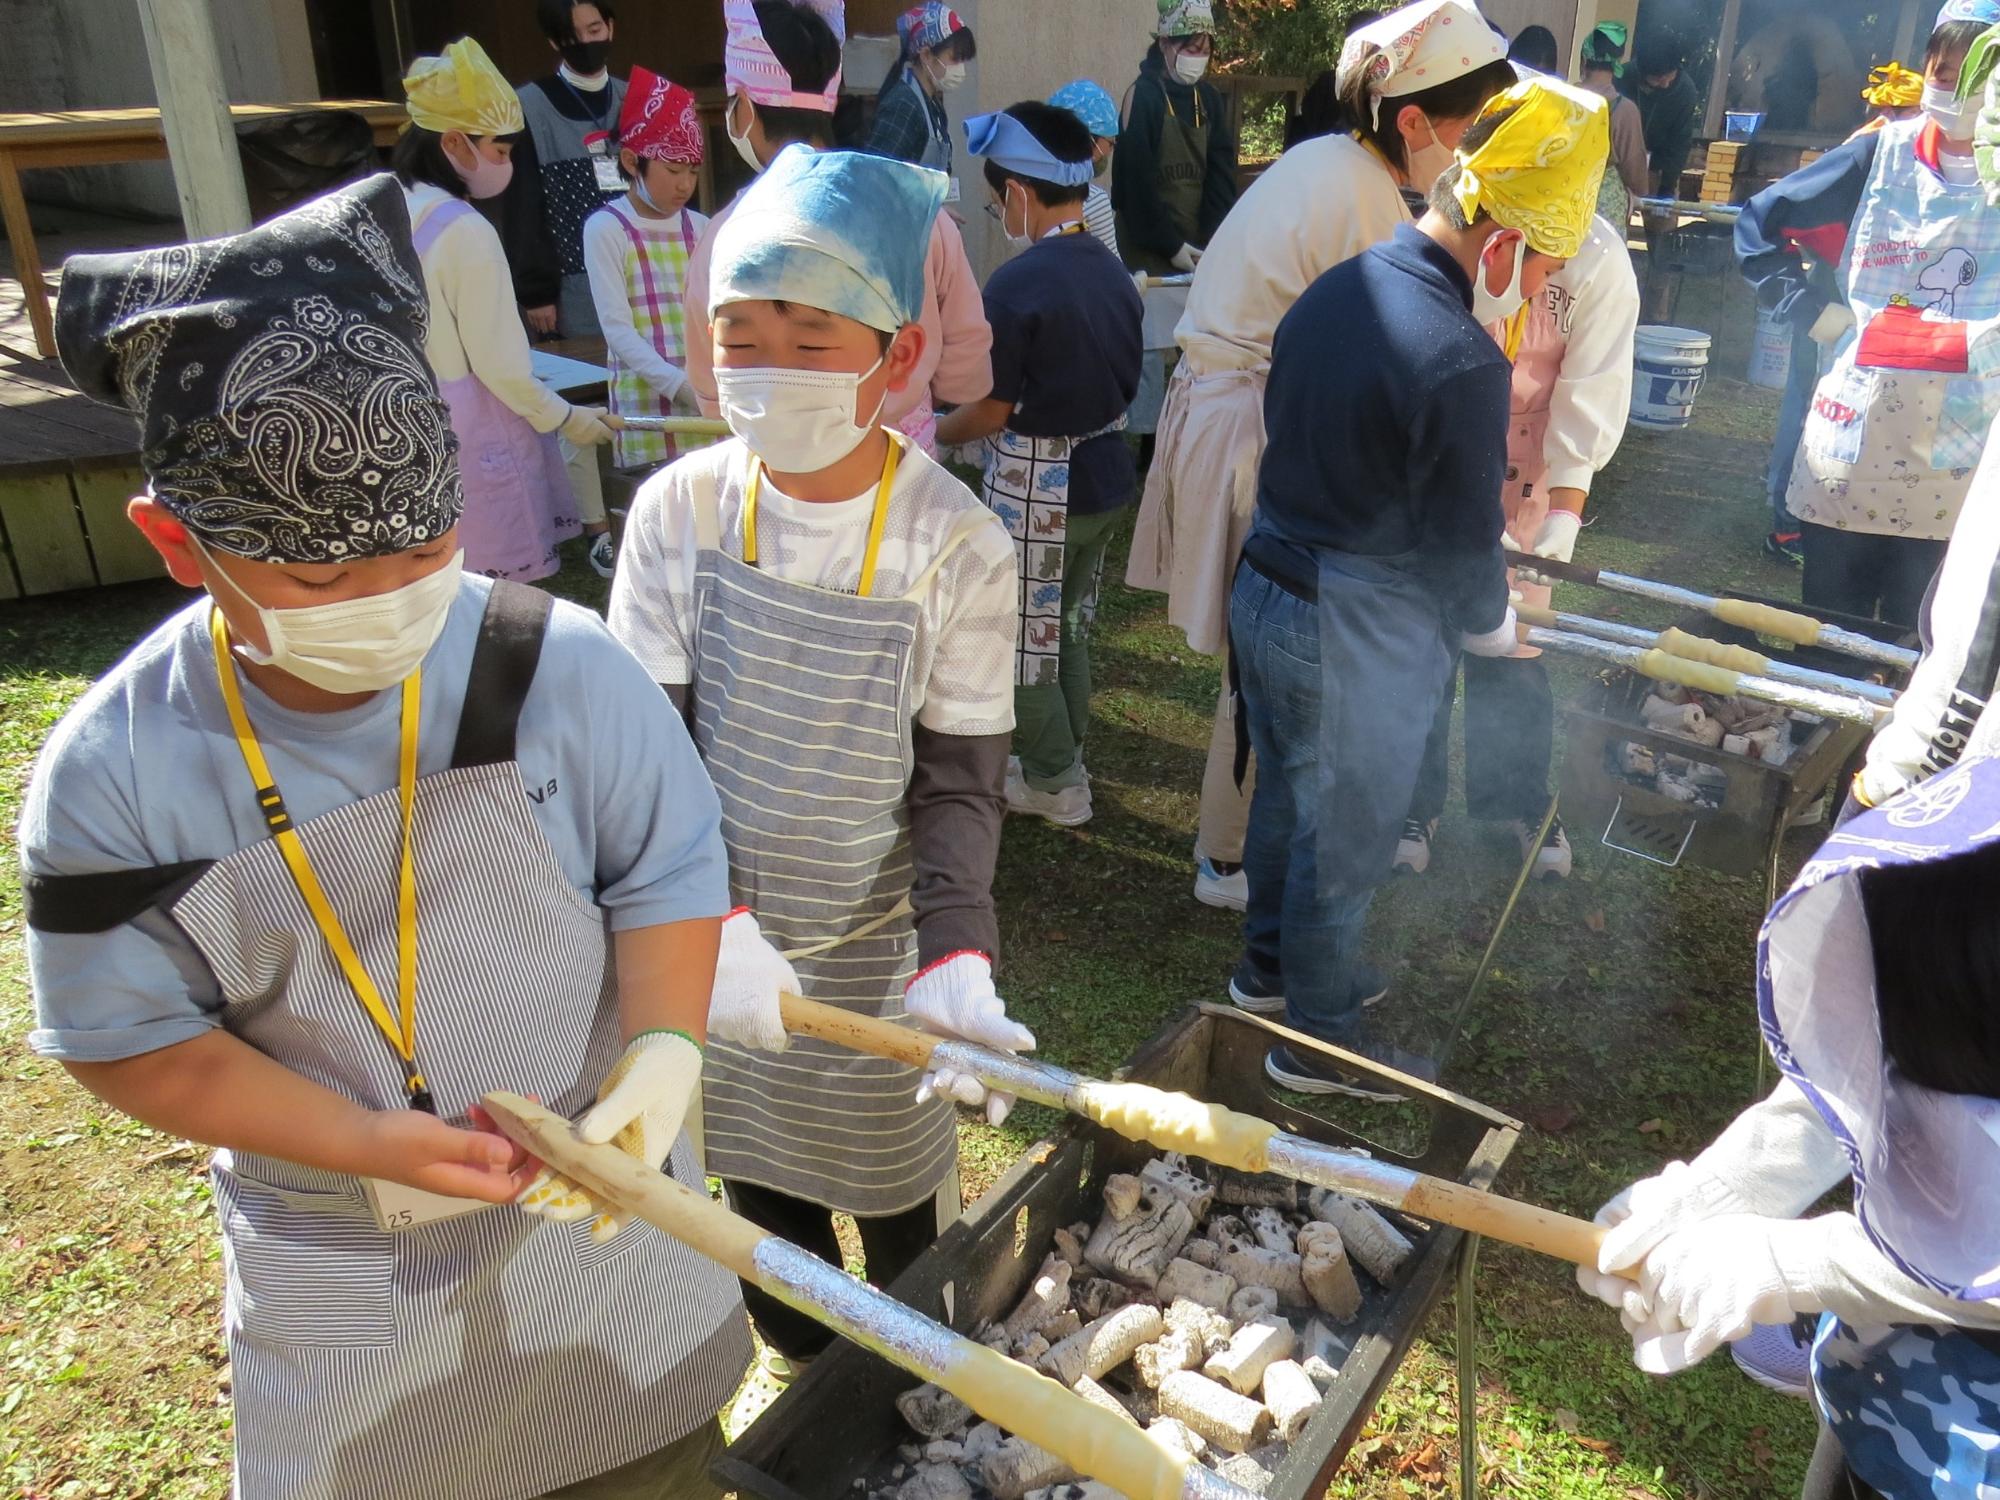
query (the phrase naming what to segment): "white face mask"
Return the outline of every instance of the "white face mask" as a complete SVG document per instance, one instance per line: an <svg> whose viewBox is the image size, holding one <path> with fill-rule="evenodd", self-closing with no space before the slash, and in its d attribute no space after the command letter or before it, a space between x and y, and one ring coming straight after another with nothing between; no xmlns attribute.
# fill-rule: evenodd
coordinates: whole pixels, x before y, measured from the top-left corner
<svg viewBox="0 0 2000 1500"><path fill-rule="evenodd" d="M743 135L737 134L734 124L736 96L733 96L725 114L725 131L732 145L742 159L754 173L761 173L763 165L759 160L748 138L748 127Z"/></svg>
<svg viewBox="0 0 2000 1500"><path fill-rule="evenodd" d="M1482 326L1510 318L1526 301L1522 286L1527 248L1525 240L1517 238L1508 242L1514 251L1514 267L1505 292L1497 295L1487 291L1487 256L1483 250L1474 280L1472 314Z"/></svg>
<svg viewBox="0 0 2000 1500"><path fill-rule="evenodd" d="M1192 54L1183 52L1176 56L1173 66L1173 73L1177 80L1192 87L1204 77L1210 62L1210 57L1206 54Z"/></svg>
<svg viewBox="0 0 2000 1500"><path fill-rule="evenodd" d="M771 367L714 369L718 401L729 428L773 471L789 474L813 474L846 458L875 429L887 391L865 424L855 423L856 404L860 385L882 368L886 355L865 373L831 372Z"/></svg>
<svg viewBox="0 0 2000 1500"><path fill-rule="evenodd" d="M1422 147L1412 148L1405 142L1407 184L1412 190L1427 195L1441 173L1454 162L1454 152L1439 140L1433 123L1426 119L1426 125L1430 132L1430 142Z"/></svg>
<svg viewBox="0 0 2000 1500"><path fill-rule="evenodd" d="M1922 110L1937 126L1947 140L1960 143L1971 141L1980 101L1974 97L1956 99L1954 89L1926 83L1922 90Z"/></svg>
<svg viewBox="0 0 2000 1500"><path fill-rule="evenodd" d="M441 633L457 595L464 555L456 552L446 565L411 583L377 595L312 606L274 609L252 600L218 565L204 546L214 572L257 616L267 643L262 653L239 641L236 649L252 663L274 666L311 685L329 692L351 694L379 692L402 682L417 669Z"/></svg>
<svg viewBox="0 0 2000 1500"><path fill-rule="evenodd" d="M1031 236L1028 232L1024 189L1024 200L1022 221L1023 225L1022 231L1017 234L1010 227L1009 219L1012 200L1011 194L1006 189L1011 187L1013 183L1008 183L1004 189L1000 209L1000 224L1003 235L1010 247L1018 248L1029 244Z"/></svg>
<svg viewBox="0 0 2000 1500"><path fill-rule="evenodd" d="M966 63L954 61L937 70L934 75L936 84L940 92L950 92L963 84L967 74Z"/></svg>

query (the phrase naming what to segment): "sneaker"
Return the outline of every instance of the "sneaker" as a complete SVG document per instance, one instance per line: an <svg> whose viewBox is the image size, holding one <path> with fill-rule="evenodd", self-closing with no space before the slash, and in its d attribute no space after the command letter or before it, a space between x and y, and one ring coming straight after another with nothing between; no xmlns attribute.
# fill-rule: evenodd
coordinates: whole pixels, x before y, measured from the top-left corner
<svg viewBox="0 0 2000 1500"><path fill-rule="evenodd" d="M1412 875L1426 872L1430 859L1431 843L1437 824L1436 818L1427 821L1405 819L1392 866L1392 873L1406 871Z"/></svg>
<svg viewBox="0 0 2000 1500"><path fill-rule="evenodd" d="M1784 1324L1761 1324L1731 1346L1731 1354L1739 1368L1754 1381L1770 1390L1805 1399L1810 1393L1810 1358L1817 1327L1817 1317L1805 1316Z"/></svg>
<svg viewBox="0 0 2000 1500"><path fill-rule="evenodd" d="M1571 873L1573 865L1571 848L1559 816L1553 820L1536 857L1533 878L1567 879ZM1509 825L1520 847L1521 856L1525 861L1539 824L1516 820Z"/></svg>
<svg viewBox="0 0 2000 1500"><path fill-rule="evenodd" d="M1373 1102L1400 1103L1410 1096L1391 1085L1345 1072L1334 1061L1313 1055L1301 1056L1282 1044L1268 1050L1263 1068L1269 1081L1296 1092L1315 1095L1338 1094ZM1437 1073L1434 1061L1388 1043L1370 1042L1352 1044L1347 1048L1395 1070L1434 1083Z"/></svg>
<svg viewBox="0 0 2000 1500"><path fill-rule="evenodd" d="M616 549L611 533L607 531L596 535L587 554L591 567L604 579L611 579L615 573Z"/></svg>
<svg viewBox="0 0 2000 1500"><path fill-rule="evenodd" d="M1074 785L1051 792L1034 789L1017 776L1010 774L1006 787L1007 810L1011 813L1038 816L1061 827L1075 827L1088 822L1093 814L1091 794L1088 785Z"/></svg>
<svg viewBox="0 0 2000 1500"><path fill-rule="evenodd" d="M793 1358L785 1356L769 1345L763 1345L760 1350L759 1365L763 1372L779 1385L788 1385L803 1375L813 1361L811 1356Z"/></svg>
<svg viewBox="0 0 2000 1500"><path fill-rule="evenodd" d="M1802 547L1802 532L1777 532L1768 533L1763 544L1763 551L1772 558L1802 567L1804 562Z"/></svg>
<svg viewBox="0 0 2000 1500"><path fill-rule="evenodd" d="M1239 963L1228 982L1228 993L1231 1003L1239 1009L1258 1015L1272 1015L1284 1013L1286 1002L1280 986L1270 983L1245 959Z"/></svg>
<svg viewBox="0 0 2000 1500"><path fill-rule="evenodd" d="M1198 854L1194 890L1195 899L1200 903L1227 910L1244 911L1247 905L1247 878L1243 865L1213 861Z"/></svg>

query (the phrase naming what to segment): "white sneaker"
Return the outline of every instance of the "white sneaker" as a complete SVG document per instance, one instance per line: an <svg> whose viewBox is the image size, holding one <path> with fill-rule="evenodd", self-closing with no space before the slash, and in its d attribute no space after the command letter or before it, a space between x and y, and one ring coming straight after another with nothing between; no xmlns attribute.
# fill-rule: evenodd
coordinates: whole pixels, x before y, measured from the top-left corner
<svg viewBox="0 0 2000 1500"><path fill-rule="evenodd" d="M1405 819L1392 866L1392 872L1403 871L1413 874L1424 874L1430 859L1431 843L1437 824L1435 818L1426 822L1413 819Z"/></svg>
<svg viewBox="0 0 2000 1500"><path fill-rule="evenodd" d="M1010 763L1010 771L1005 790L1008 812L1041 817L1059 826L1072 827L1088 822L1093 813L1090 789L1087 785L1075 785L1052 792L1038 790L1026 784L1018 775L1018 761Z"/></svg>
<svg viewBox="0 0 2000 1500"><path fill-rule="evenodd" d="M1571 848L1561 821L1559 817L1551 823L1548 835L1541 843L1531 878L1567 879L1571 873L1573 865ZM1538 827L1524 821L1515 821L1510 826L1519 844L1521 856L1525 861Z"/></svg>
<svg viewBox="0 0 2000 1500"><path fill-rule="evenodd" d="M597 535L590 546L588 560L593 569L603 578L610 579L614 576L616 557L615 544L610 532L606 531Z"/></svg>
<svg viewBox="0 0 2000 1500"><path fill-rule="evenodd" d="M1197 901L1215 908L1244 911L1247 905L1247 875L1241 864L1225 874L1208 857L1198 855L1194 885L1194 896Z"/></svg>

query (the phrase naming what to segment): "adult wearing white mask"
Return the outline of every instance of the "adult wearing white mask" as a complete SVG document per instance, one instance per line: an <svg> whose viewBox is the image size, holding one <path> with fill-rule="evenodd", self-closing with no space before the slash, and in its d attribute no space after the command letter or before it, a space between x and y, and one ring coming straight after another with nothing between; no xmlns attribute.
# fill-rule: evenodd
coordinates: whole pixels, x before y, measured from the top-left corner
<svg viewBox="0 0 2000 1500"><path fill-rule="evenodd" d="M825 151L833 146L833 114L840 90L841 44L845 34L844 0L724 0L726 130L737 153L759 174L790 144ZM948 214L939 214L930 229L919 318L925 336L913 377L889 393L882 416L929 454L935 454L935 401L956 405L983 399L992 390L991 336L980 291L957 225ZM710 266L717 238L735 208L734 202L715 214L689 260L684 303L689 328L704 327L710 313ZM690 338L686 366L688 385L706 415L720 415L712 351L707 339Z"/></svg>
<svg viewBox="0 0 2000 1500"><path fill-rule="evenodd" d="M1154 276L1191 272L1238 196L1236 145L1220 93L1206 78L1213 47L1214 18L1209 0L1159 0L1155 39L1121 105L1122 126L1112 164L1112 197L1120 252L1128 268ZM1141 386L1128 415L1128 430L1141 435L1141 466L1150 463L1174 346L1173 331L1186 297L1180 288L1149 289Z"/></svg>
<svg viewBox="0 0 2000 1500"><path fill-rule="evenodd" d="M1978 99L1957 97L1960 70L1974 41L2000 18L1997 0L1947 0L1926 50L1922 115L1855 138L1751 199L1735 230L1738 261L1763 302L1830 352L1810 406L1785 502L1803 532L1805 605L1914 626L1925 589L1941 562L2000 403L1992 350L2000 317L2000 217L1978 182L1972 147ZM1832 299L1806 275L1805 251L1832 268L1839 295Z"/></svg>
<svg viewBox="0 0 2000 1500"><path fill-rule="evenodd" d="M1427 192L1480 106L1516 81L1502 41L1462 0L1422 0L1359 28L1347 39L1335 77L1348 129L1299 143L1263 174L1222 221L1196 274L1176 334L1183 358L1166 395L1157 454L1147 478L1127 582L1169 593L1169 618L1198 652L1226 653L1229 591L1250 522L1265 439L1262 407L1276 326L1304 289L1324 271L1385 239L1410 216L1401 191ZM1208 904L1241 910L1247 893L1241 864L1253 776L1239 790L1234 772L1236 729L1226 686L1218 701L1202 788L1194 894Z"/></svg>
<svg viewBox="0 0 2000 1500"><path fill-rule="evenodd" d="M901 54L883 84L868 145L870 151L951 174L954 151L942 96L963 84L969 62L976 54L976 39L957 13L941 0L922 0L897 18ZM947 194L947 203L958 200L955 177Z"/></svg>
<svg viewBox="0 0 2000 1500"><path fill-rule="evenodd" d="M491 199L505 191L512 177L509 140L524 128L520 100L475 40L454 41L440 56L418 58L404 82L412 123L396 145L392 164L404 191L431 304L426 356L437 376L458 439L466 494L460 537L470 572L529 582L558 571L557 545L581 529L577 498L556 435L583 449L612 439L602 409L572 406L533 379L528 339L516 309L501 237L469 200Z"/></svg>

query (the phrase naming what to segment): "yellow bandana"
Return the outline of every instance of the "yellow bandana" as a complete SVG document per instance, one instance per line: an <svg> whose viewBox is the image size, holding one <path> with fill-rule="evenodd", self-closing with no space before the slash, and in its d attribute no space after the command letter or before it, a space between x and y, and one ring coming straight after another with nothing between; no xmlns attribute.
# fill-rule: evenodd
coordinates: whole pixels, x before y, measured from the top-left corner
<svg viewBox="0 0 2000 1500"><path fill-rule="evenodd" d="M1864 101L1877 108L1914 108L1922 102L1923 74L1907 69L1893 60L1870 70L1868 85L1860 92Z"/></svg>
<svg viewBox="0 0 2000 1500"><path fill-rule="evenodd" d="M520 132L525 124L518 95L475 40L466 37L448 45L441 56L417 58L404 82L411 121L415 126L440 133L460 130L471 136L489 137Z"/></svg>
<svg viewBox="0 0 2000 1500"><path fill-rule="evenodd" d="M1608 103L1600 96L1551 78L1538 78L1518 84L1489 100L1477 118L1481 120L1512 107L1514 113L1470 156L1462 149L1454 154L1461 170L1454 197L1469 221L1482 209L1503 226L1521 231L1532 250L1567 259L1579 251L1591 222L1610 148Z"/></svg>

